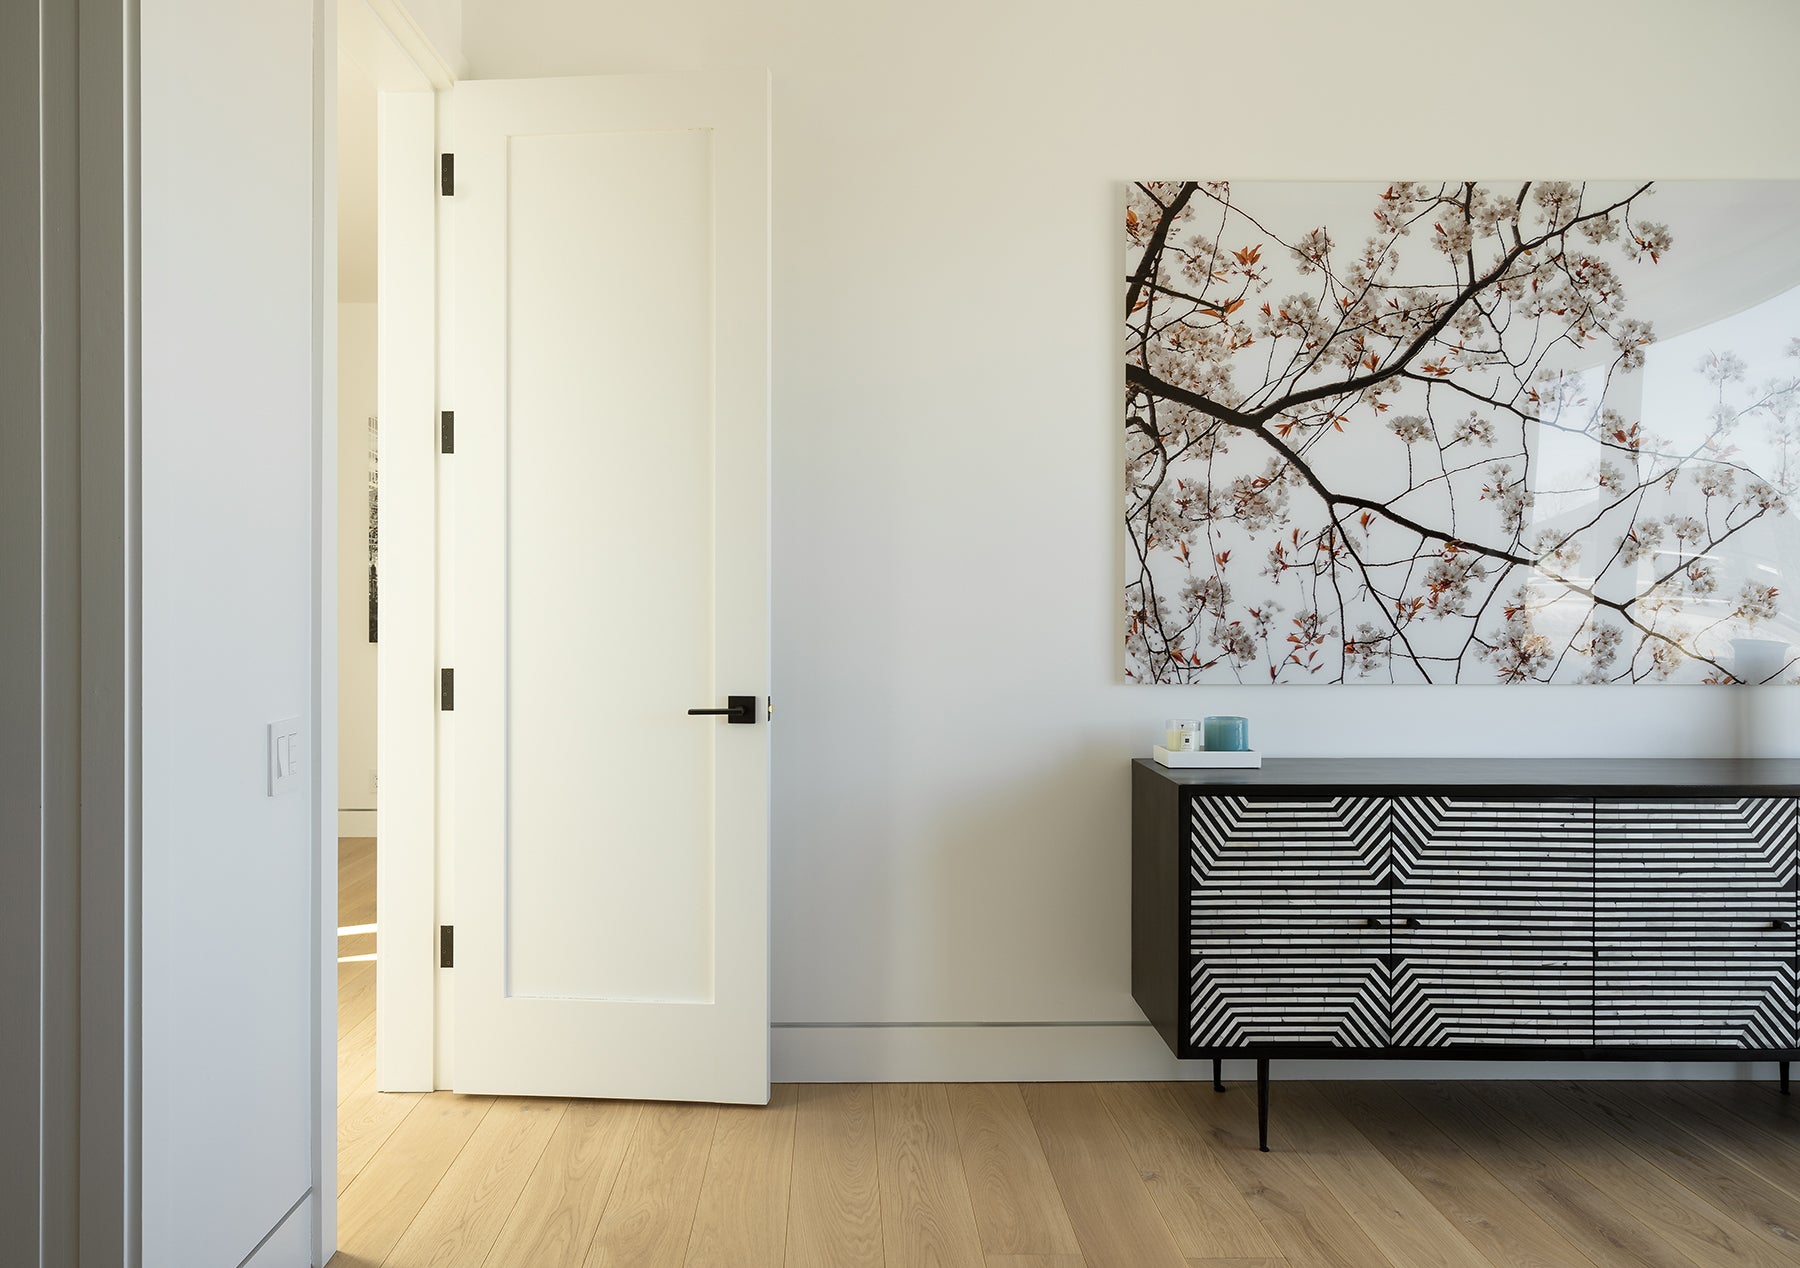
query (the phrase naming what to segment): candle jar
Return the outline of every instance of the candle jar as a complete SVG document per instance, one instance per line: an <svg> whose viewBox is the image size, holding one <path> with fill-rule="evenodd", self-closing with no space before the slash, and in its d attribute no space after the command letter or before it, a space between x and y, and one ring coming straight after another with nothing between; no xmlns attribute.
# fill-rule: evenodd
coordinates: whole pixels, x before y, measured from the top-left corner
<svg viewBox="0 0 1800 1268"><path fill-rule="evenodd" d="M1208 716L1204 721L1204 746L1206 751L1243 752L1249 750L1247 718L1239 716L1221 716Z"/></svg>
<svg viewBox="0 0 1800 1268"><path fill-rule="evenodd" d="M1201 724L1196 720L1169 719L1165 722L1164 747L1169 752L1199 751Z"/></svg>

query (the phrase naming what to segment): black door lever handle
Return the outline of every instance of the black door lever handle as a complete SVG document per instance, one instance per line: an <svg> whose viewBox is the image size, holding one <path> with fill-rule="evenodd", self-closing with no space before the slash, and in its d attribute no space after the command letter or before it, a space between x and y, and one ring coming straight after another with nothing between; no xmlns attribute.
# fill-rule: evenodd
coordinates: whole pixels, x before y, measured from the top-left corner
<svg viewBox="0 0 1800 1268"><path fill-rule="evenodd" d="M748 695L729 695L727 708L693 708L686 711L691 716L726 716L730 724L754 724L756 720L756 697Z"/></svg>

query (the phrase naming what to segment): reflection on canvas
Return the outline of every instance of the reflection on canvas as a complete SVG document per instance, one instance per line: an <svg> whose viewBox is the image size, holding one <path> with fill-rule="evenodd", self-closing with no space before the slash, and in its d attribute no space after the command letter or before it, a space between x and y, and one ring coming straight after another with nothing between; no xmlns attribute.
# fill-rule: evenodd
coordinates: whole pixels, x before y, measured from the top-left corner
<svg viewBox="0 0 1800 1268"><path fill-rule="evenodd" d="M1518 183L1142 183L1129 187L1126 209L1126 671L1137 682L1731 683L1800 681L1800 627L1786 577L1800 562L1800 527L1789 507L1800 488L1800 183L1553 182Z"/></svg>

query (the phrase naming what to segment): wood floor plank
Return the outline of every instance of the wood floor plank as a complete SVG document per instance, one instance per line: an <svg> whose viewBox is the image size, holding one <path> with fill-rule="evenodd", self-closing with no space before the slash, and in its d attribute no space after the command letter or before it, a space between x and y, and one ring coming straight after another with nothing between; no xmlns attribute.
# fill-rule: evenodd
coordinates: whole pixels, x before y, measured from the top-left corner
<svg viewBox="0 0 1800 1268"><path fill-rule="evenodd" d="M338 1192L343 1193L377 1151L422 1098L420 1093L381 1093L376 1090L375 1077L372 1070L339 1106L337 1128Z"/></svg>
<svg viewBox="0 0 1800 1268"><path fill-rule="evenodd" d="M338 865L338 922L340 926L376 922L376 838L340 838Z"/></svg>
<svg viewBox="0 0 1800 1268"><path fill-rule="evenodd" d="M568 1106L505 1221L486 1259L489 1268L580 1268L597 1230L643 1107L637 1102L573 1101Z"/></svg>
<svg viewBox="0 0 1800 1268"><path fill-rule="evenodd" d="M360 1022L372 1013L374 1005L376 963L371 961L338 964L338 1025L340 1035Z"/></svg>
<svg viewBox="0 0 1800 1268"><path fill-rule="evenodd" d="M1086 1268L1085 1260L1081 1255L1064 1253L1048 1254L988 1254L985 1261L985 1268Z"/></svg>
<svg viewBox="0 0 1800 1268"><path fill-rule="evenodd" d="M1257 1149L1255 1096L1241 1087L1222 1094L1213 1091L1210 1084L1172 1084L1176 1096L1237 1191L1241 1193L1286 1260L1306 1268L1321 1264L1330 1268L1367 1268L1388 1263L1361 1227L1307 1164L1303 1154L1286 1150L1264 1154Z"/></svg>
<svg viewBox="0 0 1800 1268"><path fill-rule="evenodd" d="M340 1108L348 1096L375 1070L376 1019L372 1012L349 1031L340 1033L338 1052L338 1101Z"/></svg>
<svg viewBox="0 0 1800 1268"><path fill-rule="evenodd" d="M1540 1217L1532 1207L1387 1084L1358 1082L1332 1085L1333 1104L1498 1268L1596 1268L1596 1264Z"/></svg>
<svg viewBox="0 0 1800 1268"><path fill-rule="evenodd" d="M1259 1257L1255 1258L1189 1258L1187 1268L1285 1268L1289 1261L1281 1258Z"/></svg>
<svg viewBox="0 0 1800 1268"><path fill-rule="evenodd" d="M1462 1086L1423 1082L1398 1085L1403 1097L1487 1168L1589 1259L1600 1265L1634 1264L1671 1268L1692 1268L1693 1262L1625 1211L1607 1194Z"/></svg>
<svg viewBox="0 0 1800 1268"><path fill-rule="evenodd" d="M1708 1080L1688 1082L1682 1086L1714 1109L1754 1151L1760 1154L1772 1149L1790 1161L1800 1159L1800 1096L1782 1096L1773 1085L1753 1082Z"/></svg>
<svg viewBox="0 0 1800 1268"><path fill-rule="evenodd" d="M503 1098L496 1100L386 1260L387 1268L480 1268L565 1111L567 1102L542 1098Z"/></svg>
<svg viewBox="0 0 1800 1268"><path fill-rule="evenodd" d="M1628 1084L1540 1084L1551 1096L1590 1123L1634 1147L1636 1152L1681 1184L1699 1194L1772 1247L1800 1261L1800 1200L1730 1155L1631 1098Z"/></svg>
<svg viewBox="0 0 1800 1268"><path fill-rule="evenodd" d="M679 1268L685 1256L718 1114L716 1105L645 1104L585 1261L587 1268Z"/></svg>
<svg viewBox="0 0 1800 1268"><path fill-rule="evenodd" d="M1707 1093L1708 1083L1631 1083L1624 1094L1704 1139L1720 1142L1731 1155L1789 1193L1800 1197L1800 1143L1785 1137L1778 1121L1772 1130L1754 1118L1740 1117L1730 1106L1729 1093L1724 1101ZM1743 1108L1753 1112L1760 1107L1760 1098L1741 1101Z"/></svg>
<svg viewBox="0 0 1800 1268"><path fill-rule="evenodd" d="M1258 1262L1278 1257L1278 1247L1234 1186L1188 1116L1171 1085L1160 1083L1111 1083L1100 1085L1100 1094L1180 1251L1191 1260Z"/></svg>
<svg viewBox="0 0 1800 1268"><path fill-rule="evenodd" d="M1009 1084L953 1084L946 1089L981 1243L991 1263L996 1255L1079 1255L1080 1248L1019 1088Z"/></svg>
<svg viewBox="0 0 1800 1268"><path fill-rule="evenodd" d="M792 1169L796 1097L793 1085L775 1085L768 1106L721 1106L685 1260L688 1268L741 1268L745 1265L779 1266L784 1260Z"/></svg>
<svg viewBox="0 0 1800 1268"><path fill-rule="evenodd" d="M792 1181L786 1255L786 1268L881 1268L884 1257L873 1091L868 1084L829 1084L797 1086Z"/></svg>
<svg viewBox="0 0 1800 1268"><path fill-rule="evenodd" d="M437 1093L422 1097L343 1194L339 1209L339 1236L341 1263L347 1268L374 1268L384 1262L492 1106L491 1097Z"/></svg>
<svg viewBox="0 0 1800 1268"><path fill-rule="evenodd" d="M1020 1089L1089 1268L1185 1268L1185 1261L1140 1176L1128 1148L1095 1086L1083 1084L1029 1084Z"/></svg>
<svg viewBox="0 0 1800 1268"><path fill-rule="evenodd" d="M1272 1129L1272 1142L1280 1149L1303 1153L1310 1168L1359 1224L1370 1240L1395 1268L1490 1268L1488 1259L1353 1125L1332 1106L1321 1085L1281 1084L1283 1110Z"/></svg>
<svg viewBox="0 0 1800 1268"><path fill-rule="evenodd" d="M1661 1238L1701 1266L1749 1265L1758 1268L1793 1268L1792 1247L1773 1248L1703 1196L1671 1177L1648 1157L1616 1136L1594 1129L1539 1085L1523 1083L1484 1083L1471 1085L1471 1093L1517 1124Z"/></svg>
<svg viewBox="0 0 1800 1268"><path fill-rule="evenodd" d="M945 1088L934 1084L879 1084L873 1089L885 1259L888 1268L982 1268L984 1260Z"/></svg>

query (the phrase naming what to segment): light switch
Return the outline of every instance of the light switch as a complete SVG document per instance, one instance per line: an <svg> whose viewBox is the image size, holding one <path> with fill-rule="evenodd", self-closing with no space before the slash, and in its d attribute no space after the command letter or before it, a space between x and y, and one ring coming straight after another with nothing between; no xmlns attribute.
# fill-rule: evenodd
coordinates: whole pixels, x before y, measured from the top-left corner
<svg viewBox="0 0 1800 1268"><path fill-rule="evenodd" d="M268 746L268 795L272 797L291 793L300 787L304 765L305 744L301 719L296 717L269 723L267 728Z"/></svg>

